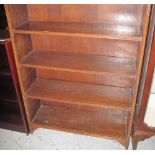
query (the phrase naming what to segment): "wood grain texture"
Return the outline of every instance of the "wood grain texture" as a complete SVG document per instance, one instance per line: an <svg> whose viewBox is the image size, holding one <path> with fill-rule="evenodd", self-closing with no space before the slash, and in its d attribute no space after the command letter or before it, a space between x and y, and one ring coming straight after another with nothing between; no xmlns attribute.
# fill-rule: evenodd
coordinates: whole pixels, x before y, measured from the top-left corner
<svg viewBox="0 0 155 155"><path fill-rule="evenodd" d="M57 70L47 69L41 68L43 69L37 68L36 71L37 77L40 78L50 80L60 80L65 81L78 82L85 83L96 84L112 86L132 88L135 82L135 79L133 78L129 78L124 76L116 75L118 76L113 76L113 74L105 74L101 75L97 74L90 74L87 72L84 73L75 71L76 72L67 71Z"/></svg>
<svg viewBox="0 0 155 155"><path fill-rule="evenodd" d="M46 35L31 35L32 41L32 49L38 51L53 51L65 53L86 54L97 55L101 55L119 57L123 57L127 58L136 59L136 58L138 51L139 46L139 42L123 40L114 40L102 38L85 38L70 36L66 36Z"/></svg>
<svg viewBox="0 0 155 155"><path fill-rule="evenodd" d="M102 56L81 55L73 54L67 54L52 52L48 53L50 52L31 51L21 62L22 66L40 68L57 70L75 72L93 74L97 75L112 74L115 76L119 76L131 78L135 78L136 74L136 66L135 61L128 59L119 58Z"/></svg>
<svg viewBox="0 0 155 155"><path fill-rule="evenodd" d="M27 97L35 99L43 99L49 101L54 101L73 104L86 105L97 106L113 108L117 108L125 110L130 110L131 104L131 90L126 88L108 87L109 86L95 85L78 83L70 82L65 82L56 80L52 80L36 79L32 84L25 94L26 96Z"/></svg>
<svg viewBox="0 0 155 155"><path fill-rule="evenodd" d="M135 116L133 130L132 136L133 144L134 149L137 149L138 142L146 139L151 137L151 136L155 135L155 128L147 125L144 121L146 110L148 105L148 101L150 94L151 86L153 78L154 71L155 65L155 28L154 30L155 22L155 7L153 4L152 8L150 22L149 28L147 41L146 44L146 52L144 56L144 60L143 64L141 82L141 86L139 90L138 102L140 106L139 105L139 110L137 116L135 113Z"/></svg>
<svg viewBox="0 0 155 155"><path fill-rule="evenodd" d="M7 8L10 23L11 35L14 41L15 54L25 106L30 127L32 131L39 127L52 128L53 118L58 123L60 114L53 112L53 107L51 102L57 102L61 104L72 104L81 101L90 104L80 104L81 106L94 107L96 115L100 113L99 107L105 110L104 114L109 110L114 114L114 110L120 111L122 110L126 112L130 109L130 113L126 118L125 136L122 137L119 133L117 138L112 132L100 128L100 121L97 120L94 129L96 125L96 130L88 131L83 131L79 129L73 132L103 136L110 135L109 137L117 140L127 148L128 147L136 101L143 58L146 37L148 24L149 23L150 5L26 5L26 10L22 13L21 9L16 9L15 13L19 13L20 20L16 19L14 14L10 13L17 7L11 7L11 4ZM25 58L25 60L31 55L31 51L42 51L45 60L41 59L34 65L26 66L20 64ZM104 68L106 74L93 74L89 75L85 72L77 72L78 69L91 71L94 66L98 66L96 70L100 72ZM77 55L76 58L61 64L62 60L66 60L68 58L62 59L61 53L63 55ZM123 64L128 64L129 60L134 63L136 70L134 68L134 74L128 74L131 70ZM63 128L63 125L65 126L65 120L63 124L53 127L64 131L73 131L72 126L66 127L67 129ZM59 55L58 60L52 59L56 56L49 58L53 61L47 61L46 52L50 53L48 57L53 54L52 51ZM48 101L48 109L41 109L43 105L40 100ZM105 119L108 119L112 126L113 122L116 124L117 120L107 116ZM79 58L81 54L89 56L89 61ZM75 75L68 70L59 70L64 67L67 68L74 69ZM64 114L68 119L67 114L73 112L65 109ZM48 125L43 123L46 118L51 121ZM134 75L135 82L126 79L132 78L130 77ZM54 113L57 117L50 117L50 113ZM48 67L53 63L57 68ZM99 61L98 56L106 58ZM124 63L120 63L120 59L125 59ZM13 20L17 20L17 24L13 24ZM32 58L29 63L36 62ZM75 96L74 94L79 93L80 97ZM87 89L87 93L80 93ZM76 60L81 60L76 63L73 63ZM125 80L121 83L121 77ZM58 111L61 111L61 107L58 107ZM94 63L87 63L93 60ZM33 122L34 117L37 123ZM32 72L32 67L36 71ZM110 84L110 79L114 80ZM45 115L47 110L49 115ZM19 44L21 39L22 46ZM100 66L101 61L104 65ZM108 57L114 57L110 60ZM76 124L81 123L75 121ZM119 64L121 69L118 69ZM97 104L102 102L102 105ZM94 114L92 119L95 119ZM90 65L88 68L85 66ZM24 91L28 88L27 92ZM77 108L74 109L76 112ZM24 74L26 78L23 77ZM103 79L98 80L103 77ZM39 108L37 107L41 104ZM77 115L76 117L81 117Z"/></svg>
<svg viewBox="0 0 155 155"><path fill-rule="evenodd" d="M86 133L99 134L100 136L124 138L126 135L127 117L127 113L124 113L119 111L111 110L109 111L102 109L99 110L98 113L90 111L82 110L83 109L79 110L76 108L75 109L71 108L65 108L62 106L56 106L52 105L50 106L41 106L34 117L32 121L32 124L38 124L47 125L52 128L55 129L61 129L59 130L67 129L71 131L86 132ZM108 121L111 120L113 121Z"/></svg>
<svg viewBox="0 0 155 155"><path fill-rule="evenodd" d="M10 18L7 17L8 23L8 25L11 24L10 26L13 28L20 25L21 24L27 21L28 20L27 5L23 4L24 5L20 5L16 4L18 5L9 5L5 6L6 16L7 16L9 15L7 13L8 9L10 14Z"/></svg>
<svg viewBox="0 0 155 155"><path fill-rule="evenodd" d="M15 35L13 32L14 27L15 27L20 24L26 20L27 20L27 7L28 6L24 5L22 7L19 5L5 5L5 9L7 17L9 29L13 47L13 54L15 59L15 63L17 67L17 72L19 79L20 86L23 99L24 102L24 107L26 113L27 121L30 130L31 132L31 126L29 124L30 116L31 116L28 105L26 104L25 103L29 103L23 95L24 89L24 83L27 87L27 81L23 82L21 76L22 78L23 72L26 75L25 73L29 74L30 71L27 70L22 68L23 69L19 69L18 66L19 63L18 62L22 56L25 56L23 55L28 53L27 52L31 46L31 39L30 41L29 37L20 35ZM17 14L18 16L18 17L16 16Z"/></svg>
<svg viewBox="0 0 155 155"><path fill-rule="evenodd" d="M18 76L13 53L12 44L10 37L10 32L7 27L8 24L6 18L6 14L4 9L4 5L0 5L3 7L3 15L1 15L1 19L2 23L0 24L5 24L3 29L4 30L0 30L0 44L3 46L2 51L0 48L0 57L3 59L0 59L0 69L2 69L2 71L0 75L1 79L3 76L5 80L0 82L0 95L1 99L0 110L0 127L7 129L24 132L28 133L29 131L28 130L27 121L25 113L25 107L24 109L21 93ZM25 5L20 6L20 7L17 5L13 5L12 9L10 6L10 11L13 18L14 12L15 14L17 13L13 11L18 11L20 10L25 11ZM11 19L13 25L15 26L19 24L24 21L23 18L25 18L24 13L23 13L21 18L20 14L17 14L16 17L18 16L18 20L13 20Z"/></svg>
<svg viewBox="0 0 155 155"><path fill-rule="evenodd" d="M20 90L18 82L18 78L16 72L16 68L14 62L14 58L12 52L12 45L10 39L9 40L7 36L6 39L1 42L1 46L3 46L2 50L1 51L1 60L0 69L2 68L0 76L0 113L1 111L0 118L0 127L3 128L17 131L24 132L28 132L26 124L24 124L24 119L26 119L27 118L23 118L21 113L24 112L22 113L26 112L20 107L20 104L23 104L21 98L22 98L19 93L20 93ZM1 38L4 39L4 38L5 37ZM18 90L16 89L19 88Z"/></svg>
<svg viewBox="0 0 155 155"><path fill-rule="evenodd" d="M8 60L11 73L14 87L18 102L18 106L20 110L20 113L19 114L21 118L24 130L22 130L28 134L29 132L29 127L28 127L26 115L25 110L23 103L23 98L21 93L21 89L19 83L19 78L17 74L17 70L14 58L12 44L11 40L10 39L7 43L6 41L5 47L6 45L6 49Z"/></svg>
<svg viewBox="0 0 155 155"><path fill-rule="evenodd" d="M37 21L33 21L31 22L27 22L20 26L15 29L15 33L26 34L42 34L55 35L68 36L83 37L98 38L117 39L129 40L136 41L141 41L141 34L140 27L136 26L124 26L120 25L104 24L97 24L77 23L71 23L65 22L67 23L57 22L49 22Z"/></svg>
<svg viewBox="0 0 155 155"><path fill-rule="evenodd" d="M139 87L140 83L140 79L142 70L143 59L145 51L146 42L149 25L149 23L151 12L151 5L147 4L149 5L144 5L144 10L142 16L143 38L141 44L139 53L137 55L137 78L134 91L132 92L134 93L133 98L133 109L137 108L136 107L136 104L138 92ZM134 109L131 113L131 116L129 122L130 122L129 125L129 131L130 135L129 133L128 138L129 140L130 138L133 122L135 110Z"/></svg>
<svg viewBox="0 0 155 155"><path fill-rule="evenodd" d="M60 22L71 22L90 23L103 23L127 25L140 25L141 21L141 16L143 9L143 5L93 5L76 5L68 5L61 4L63 5L27 5L28 15L29 21L50 21L55 22L53 21Z"/></svg>

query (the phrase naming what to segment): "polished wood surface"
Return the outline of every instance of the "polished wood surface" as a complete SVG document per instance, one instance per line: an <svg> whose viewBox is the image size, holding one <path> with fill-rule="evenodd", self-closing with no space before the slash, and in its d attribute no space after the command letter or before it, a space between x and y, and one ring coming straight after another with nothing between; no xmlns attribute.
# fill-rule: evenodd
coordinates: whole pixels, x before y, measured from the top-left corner
<svg viewBox="0 0 155 155"><path fill-rule="evenodd" d="M42 127L80 133L88 134L109 137L118 141L127 148L129 143L134 114L143 58L151 7L151 5L65 5L6 5L6 9L13 43L14 51L22 92L24 99L24 103L31 132L37 128ZM115 113L123 111L127 113L125 123L123 115L119 115L118 119L114 119ZM94 114L89 118L89 108L94 108ZM75 106L74 109L62 108L65 104L69 106ZM74 123L67 122L72 114ZM79 106L85 107L85 113L82 112L82 109L77 110ZM126 125L121 126L118 122L121 122ZM119 125L121 134L117 129ZM112 116L108 115L109 110ZM53 107L53 102L57 102ZM89 119L93 122L89 123ZM102 110L102 115L99 114Z"/></svg>
<svg viewBox="0 0 155 155"><path fill-rule="evenodd" d="M16 87L20 88L18 81L19 80L17 75L16 70L13 53L12 50L12 45L10 40L10 36L9 32L6 27L7 27L7 22L4 7L4 5L0 5L0 15L0 19L2 23L0 25L0 74L0 128L2 128L23 132L27 132L28 134L28 127L24 123L26 119L26 118L22 117L22 113L25 113L25 110L21 108L21 104L23 105L23 101L19 99L21 98L21 93L19 97L19 94L21 90Z"/></svg>
<svg viewBox="0 0 155 155"><path fill-rule="evenodd" d="M55 105L52 106L52 103L51 106L41 106L35 115L32 121L32 124L40 124L44 126L45 125L49 125L55 129L58 129L63 130L63 129L67 130L74 132L74 131L81 132L85 132L93 134L99 134L100 136L125 138L126 134L127 118L127 113L122 112L113 110L108 111L103 109L98 110L98 112L86 111L81 109L75 108L65 108L61 106Z"/></svg>
<svg viewBox="0 0 155 155"><path fill-rule="evenodd" d="M149 22L152 8L151 5L144 5L142 16L142 31L143 37L140 48L139 50L140 50L138 54L137 55L137 78L134 91L133 92L134 96L133 94L133 109L135 109L131 112L131 116L129 120L130 124L129 122L129 131L130 135L128 135L129 140L130 138L130 137L132 130L133 122L135 111L137 100L138 91L140 83L140 81L142 70L143 61L145 50L147 35L148 34Z"/></svg>
<svg viewBox="0 0 155 155"><path fill-rule="evenodd" d="M31 50L40 51L52 51L64 53L79 54L101 55L107 56L120 57L126 58L130 58L135 60L138 52L139 42L135 41L110 39L102 38L85 38L69 36L70 37L65 36L45 35L31 35L30 41L32 44ZM26 39L26 37L30 37L30 36L26 35L24 35Z"/></svg>
<svg viewBox="0 0 155 155"><path fill-rule="evenodd" d="M64 23L60 22L61 23L56 22L34 21L33 22L29 22L25 23L19 27L18 26L15 30L15 33L30 34L45 34L52 35L71 36L81 37L98 38L117 39L129 40L136 41L141 41L141 34L140 27L136 26L128 26L105 24L100 24L74 23L67 23L69 22Z"/></svg>
<svg viewBox="0 0 155 155"><path fill-rule="evenodd" d="M99 75L113 74L113 76L119 76L131 78L135 78L136 76L136 62L130 59L120 58L101 56L94 56L81 54L67 54L54 52L48 53L50 52L32 51L21 61L22 66L46 69L50 69L57 70L75 72L85 73Z"/></svg>
<svg viewBox="0 0 155 155"><path fill-rule="evenodd" d="M37 74L39 78L50 80L52 79L57 80L69 81L74 82L88 83L93 84L97 84L111 86L124 87L131 88L135 82L135 79L133 78L129 78L124 76L116 75L118 76L113 76L113 74L105 74L101 75L97 74L88 74L88 72L82 73L75 71L77 72L63 71L59 70L45 69L38 69L37 67L36 74Z"/></svg>
<svg viewBox="0 0 155 155"><path fill-rule="evenodd" d="M22 121L23 128L22 132L24 132L28 134L29 132L29 127L28 127L26 115L25 110L23 103L23 98L21 93L21 89L19 83L19 79L17 74L17 70L14 58L12 44L11 40L10 39L7 43L6 41L6 48L7 58L8 60L11 73L13 82L14 90L15 91L18 102L18 108L20 109L19 111L19 115L17 116L20 116L19 120Z"/></svg>
<svg viewBox="0 0 155 155"><path fill-rule="evenodd" d="M14 61L13 60L11 57L11 49L12 51L10 42L11 43L8 39L9 36L5 37L3 36L0 43L0 46L3 47L1 51L1 57L0 55L1 61L0 70L1 68L0 75L0 128L4 128L6 129L13 130L17 131L24 132L26 131L24 126L22 118L21 113L19 106L19 102L15 89L14 82L12 76L11 68L13 68L14 67L13 64L10 68L10 61ZM10 57L8 59L8 52Z"/></svg>
<svg viewBox="0 0 155 155"><path fill-rule="evenodd" d="M108 23L126 25L140 25L141 21L141 16L143 9L143 5L89 5L91 4L85 5L76 5L78 4L72 5L68 5L63 4L59 5L27 5L27 10L28 18L32 21L53 21L70 22L91 23Z"/></svg>
<svg viewBox="0 0 155 155"><path fill-rule="evenodd" d="M131 106L131 89L112 87L110 87L101 85L97 85L85 84L81 83L67 82L55 80L50 80L36 79L32 84L26 93L26 97L36 99L43 99L48 101L66 102L71 104L84 105L98 106L110 108L115 108L122 109L128 111L130 110Z"/></svg>
<svg viewBox="0 0 155 155"><path fill-rule="evenodd" d="M137 109L135 112L135 117L133 125L132 140L133 145L133 149L137 149L138 142L146 139L151 137L151 136L155 135L155 128L147 125L144 121L146 110L148 105L148 101L150 94L151 86L154 72L155 64L155 28L154 30L155 22L155 7L153 4L152 8L150 20L150 22L148 34L146 46L146 50L144 58L143 66L142 70L141 83L139 90L137 103L138 103Z"/></svg>
<svg viewBox="0 0 155 155"><path fill-rule="evenodd" d="M0 68L1 69L0 74L0 114L0 127L3 128L7 129L12 130L23 132L28 132L27 126L24 126L24 121L21 113L25 113L24 109L20 109L20 104L23 104L21 100L19 100L18 91L21 91L16 89L18 86L16 85L18 81L18 78L16 74L16 70L12 53L12 48L11 41L7 38L10 37L6 35L5 38L3 35L1 40L0 41L1 53L0 57L1 61ZM7 33L8 35L8 30Z"/></svg>

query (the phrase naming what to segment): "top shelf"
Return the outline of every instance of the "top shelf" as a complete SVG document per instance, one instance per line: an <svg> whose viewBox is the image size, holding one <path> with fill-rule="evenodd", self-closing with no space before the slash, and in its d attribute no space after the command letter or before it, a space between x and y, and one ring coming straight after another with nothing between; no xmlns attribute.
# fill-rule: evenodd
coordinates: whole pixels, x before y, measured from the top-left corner
<svg viewBox="0 0 155 155"><path fill-rule="evenodd" d="M66 22L56 22L38 21L29 21L31 22L26 22L14 30L15 33L26 34L40 34L57 35L82 37L99 38L116 39L123 40L140 41L142 40L141 31L139 26L133 26L121 25L97 23L98 24L90 23L86 23Z"/></svg>

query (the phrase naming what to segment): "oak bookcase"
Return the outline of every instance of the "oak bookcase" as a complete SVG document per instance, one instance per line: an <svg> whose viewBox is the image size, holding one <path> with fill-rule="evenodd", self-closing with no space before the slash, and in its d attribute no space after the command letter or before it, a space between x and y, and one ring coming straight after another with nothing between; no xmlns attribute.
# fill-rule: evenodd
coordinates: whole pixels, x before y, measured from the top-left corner
<svg viewBox="0 0 155 155"><path fill-rule="evenodd" d="M117 140L127 148L129 143L139 83L147 33L150 15L151 5L63 5L5 5L6 12L14 48L14 53L18 72L28 121L31 132L38 128L47 128L88 135L104 137Z"/></svg>

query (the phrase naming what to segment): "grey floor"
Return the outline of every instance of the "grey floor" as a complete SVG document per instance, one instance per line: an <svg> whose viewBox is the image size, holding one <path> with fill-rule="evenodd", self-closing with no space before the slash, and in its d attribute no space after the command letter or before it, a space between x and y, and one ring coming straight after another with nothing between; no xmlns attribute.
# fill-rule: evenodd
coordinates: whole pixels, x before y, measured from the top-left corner
<svg viewBox="0 0 155 155"><path fill-rule="evenodd" d="M26 134L7 130L1 129L0 130L0 149L8 150L9 149L17 150L21 149L28 150L37 150L35 149L43 150L47 149L48 150L80 150L121 150L125 148L118 143L118 142L111 140L86 136L68 133L58 131L43 129L39 129L34 132L34 133L28 136ZM138 149L143 150L155 150L155 136L151 138L139 143L138 148ZM131 145L130 143L129 149L131 149Z"/></svg>

